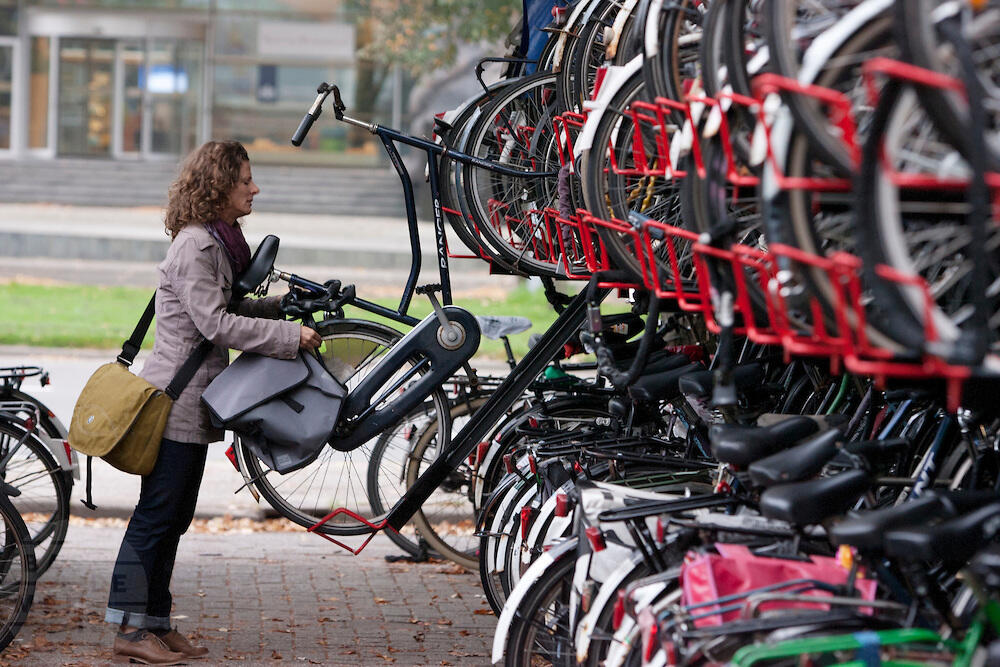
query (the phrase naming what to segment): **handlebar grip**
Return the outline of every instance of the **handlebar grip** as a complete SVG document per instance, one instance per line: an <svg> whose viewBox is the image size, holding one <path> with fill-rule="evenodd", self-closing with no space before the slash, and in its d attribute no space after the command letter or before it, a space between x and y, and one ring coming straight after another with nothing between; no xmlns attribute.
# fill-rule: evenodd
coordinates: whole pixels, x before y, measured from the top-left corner
<svg viewBox="0 0 1000 667"><path fill-rule="evenodd" d="M291 144L296 147L301 145L309 131L319 114L314 115L311 113L307 113L303 118L293 136L291 139Z"/></svg>

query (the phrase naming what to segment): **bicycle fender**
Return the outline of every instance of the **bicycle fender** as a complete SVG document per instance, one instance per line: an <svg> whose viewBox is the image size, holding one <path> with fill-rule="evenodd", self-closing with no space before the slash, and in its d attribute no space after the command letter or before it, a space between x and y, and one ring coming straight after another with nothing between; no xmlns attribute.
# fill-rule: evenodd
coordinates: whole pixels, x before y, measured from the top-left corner
<svg viewBox="0 0 1000 667"><path fill-rule="evenodd" d="M626 64L621 66L609 66L596 100L592 102L585 102L584 106L589 112L585 124L574 143L574 158L579 157L592 148L593 139L601 119L607 110L611 99L629 79L633 75L641 70L642 64L642 57L640 53Z"/></svg>
<svg viewBox="0 0 1000 667"><path fill-rule="evenodd" d="M434 314L429 315L394 345L375 367L346 397L339 422L328 442L335 450L350 451L359 447L388 428L394 426L436 390L477 351L481 336L478 322L470 312L456 306L445 306L443 310L449 321L463 327L466 339L455 349L446 349L439 341L438 332L441 325ZM378 402L382 397L378 395L404 367L411 363L415 354L422 355L424 365L429 363L429 371L416 376L380 408L371 410L373 400Z"/></svg>
<svg viewBox="0 0 1000 667"><path fill-rule="evenodd" d="M643 555L637 551L632 551L600 586L596 595L591 604L588 612L575 627L576 634L575 639L577 662L586 661L592 636L598 619L607 604L613 604L613 600L623 580L637 567L643 564Z"/></svg>
<svg viewBox="0 0 1000 667"><path fill-rule="evenodd" d="M566 557L572 557L576 554L577 541L575 537L564 542L554 545L529 567L507 599L497 624L495 632L492 653L492 664L502 663L504 650L513 619L521 602L532 586L549 566Z"/></svg>
<svg viewBox="0 0 1000 667"><path fill-rule="evenodd" d="M632 644L632 639L638 632L635 620L627 614L623 619L620 627L615 633L605 661L606 667L621 667L624 663ZM656 582L640 589L633 595L636 609L640 610L650 604L668 588L669 584L665 582Z"/></svg>
<svg viewBox="0 0 1000 667"><path fill-rule="evenodd" d="M566 492L573 488L574 483L571 479L565 483L543 503L538 515L532 525L526 542L528 549L522 551L522 562L526 564L530 561L531 554L541 550L544 545L552 542L555 538L563 536L566 530L572 523L571 515L566 517L556 517L555 514L557 493Z"/></svg>

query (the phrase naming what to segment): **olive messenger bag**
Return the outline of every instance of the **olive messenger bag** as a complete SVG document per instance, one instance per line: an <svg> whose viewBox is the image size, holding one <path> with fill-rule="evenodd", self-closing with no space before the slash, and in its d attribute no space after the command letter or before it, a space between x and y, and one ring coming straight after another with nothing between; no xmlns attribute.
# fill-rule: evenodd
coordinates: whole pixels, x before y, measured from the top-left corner
<svg viewBox="0 0 1000 667"><path fill-rule="evenodd" d="M161 390L129 370L155 314L155 292L129 339L124 342L121 352L115 360L99 367L87 382L75 405L69 431L69 445L88 457L87 506L92 508L90 470L93 456L100 457L113 466L127 473L146 475L152 471L159 451L161 437L173 403L190 381L213 347L212 342L204 338L195 348L165 389Z"/></svg>

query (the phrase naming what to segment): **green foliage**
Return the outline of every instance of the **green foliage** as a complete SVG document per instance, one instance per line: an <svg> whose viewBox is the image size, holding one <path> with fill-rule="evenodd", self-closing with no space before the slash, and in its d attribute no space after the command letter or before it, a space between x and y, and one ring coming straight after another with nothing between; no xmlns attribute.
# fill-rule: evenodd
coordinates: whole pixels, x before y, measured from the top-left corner
<svg viewBox="0 0 1000 667"><path fill-rule="evenodd" d="M415 75L451 64L455 59L459 45L463 43L494 42L507 36L520 18L522 4L516 0L410 0L403 2L396 0L352 0L348 3L360 20L359 33L359 58L383 65L399 64Z"/></svg>

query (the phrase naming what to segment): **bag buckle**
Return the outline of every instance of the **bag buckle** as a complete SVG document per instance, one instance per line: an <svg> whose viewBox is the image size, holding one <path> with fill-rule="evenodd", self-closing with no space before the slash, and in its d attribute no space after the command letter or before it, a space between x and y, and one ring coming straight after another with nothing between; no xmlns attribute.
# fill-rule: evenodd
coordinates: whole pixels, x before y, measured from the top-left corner
<svg viewBox="0 0 1000 667"><path fill-rule="evenodd" d="M116 361L122 364L127 368L129 368L132 362L124 357L122 353L117 356Z"/></svg>

